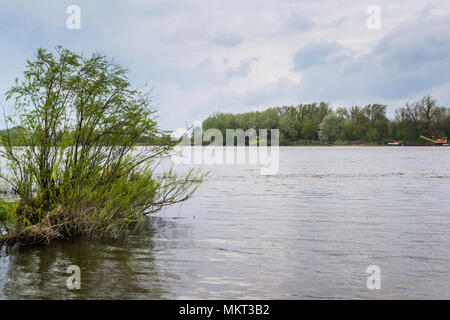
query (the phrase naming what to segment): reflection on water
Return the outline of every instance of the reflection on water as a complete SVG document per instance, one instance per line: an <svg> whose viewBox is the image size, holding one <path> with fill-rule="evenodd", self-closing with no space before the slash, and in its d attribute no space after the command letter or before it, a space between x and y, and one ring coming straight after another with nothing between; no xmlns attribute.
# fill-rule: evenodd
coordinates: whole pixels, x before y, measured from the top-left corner
<svg viewBox="0 0 450 320"><path fill-rule="evenodd" d="M304 148L280 148L280 172L273 176L261 176L257 166L203 166L212 173L207 182L202 185L193 199L151 218L139 233L121 241L94 242L80 240L43 246L2 249L0 256L0 298L149 299L180 298L241 299L269 298L282 299L315 298L417 298L450 299L450 200L447 194L450 189L450 148L423 148L308 147ZM81 268L81 291L71 291L66 288L66 268L73 263ZM381 269L381 290L367 290L368 265L378 265Z"/></svg>
<svg viewBox="0 0 450 320"><path fill-rule="evenodd" d="M3 249L1 266L7 270L0 280L0 286L2 290L0 297L10 299L30 298L49 299L69 298L74 299L137 299L141 298L156 299L162 299L170 296L170 282L177 279L176 275L160 270L155 263L155 244L153 239L156 224L165 229L169 233L173 223L164 221L154 222L161 219L155 218L146 223L138 233L126 239L111 241L95 241L79 240L67 242L55 243L49 246L15 247ZM68 266L73 264L79 266L81 270L81 290L67 290L66 281L69 275L66 271Z"/></svg>

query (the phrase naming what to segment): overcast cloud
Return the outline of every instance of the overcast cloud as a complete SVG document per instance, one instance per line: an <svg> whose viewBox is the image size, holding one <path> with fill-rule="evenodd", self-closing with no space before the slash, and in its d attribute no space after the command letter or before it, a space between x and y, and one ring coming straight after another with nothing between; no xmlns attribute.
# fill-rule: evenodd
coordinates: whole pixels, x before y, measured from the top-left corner
<svg viewBox="0 0 450 320"><path fill-rule="evenodd" d="M112 57L118 62L130 68L133 82L137 84L148 83L155 87L155 104L159 111L163 127L167 129L182 127L186 121L202 120L215 111L240 112L263 109L270 106L325 100L335 106L349 106L354 104L379 103L389 104L389 113L406 101L414 100L427 93L431 93L444 105L450 105L450 1L372 1L356 0L290 1L286 0L222 1L205 0L177 1L173 0L125 1L23 1L0 3L0 19L1 67L0 90L3 94L23 70L26 59L32 57L37 47L52 48L59 44L86 54L96 50ZM66 29L66 8L72 4L81 6L81 30ZM375 4L381 8L381 30L371 30L366 27L367 7Z"/></svg>

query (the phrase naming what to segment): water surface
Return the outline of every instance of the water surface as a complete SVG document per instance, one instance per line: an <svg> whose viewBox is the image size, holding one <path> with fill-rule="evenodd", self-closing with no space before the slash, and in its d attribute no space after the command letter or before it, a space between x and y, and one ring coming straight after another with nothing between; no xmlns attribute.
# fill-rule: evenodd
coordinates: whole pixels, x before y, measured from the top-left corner
<svg viewBox="0 0 450 320"><path fill-rule="evenodd" d="M262 176L257 166L245 165L223 166L199 166L210 171L210 177L200 188L193 199L150 218L141 232L123 241L75 241L35 247L2 248L0 255L0 299L35 298L57 299L61 298L94 299L196 299L306 299L310 298L405 299L450 299L450 165L450 148L426 147L282 147L280 151L280 172L275 176ZM73 264L81 267L81 290L68 290L66 268ZM366 286L368 265L378 265L381 269L381 290L369 290Z"/></svg>

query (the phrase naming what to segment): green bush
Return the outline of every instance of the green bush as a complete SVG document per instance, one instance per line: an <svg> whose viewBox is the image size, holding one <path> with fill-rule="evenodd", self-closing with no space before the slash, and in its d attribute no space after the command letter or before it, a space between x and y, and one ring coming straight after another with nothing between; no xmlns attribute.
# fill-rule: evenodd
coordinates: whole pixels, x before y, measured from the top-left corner
<svg viewBox="0 0 450 320"><path fill-rule="evenodd" d="M21 81L17 80L15 85L7 94L7 101L13 101L13 111L6 119L8 128L22 128L13 132L7 128L0 137L2 146L1 154L7 161L6 173L1 176L13 191L13 196L19 199L14 207L3 207L7 216L7 234L2 241L38 242L81 235L97 238L117 235L131 230L138 225L144 216L191 197L202 177L196 177L191 170L185 177L180 177L171 170L162 174L157 174L158 163L169 156L171 146L158 126L151 105L150 92L143 92L132 88L127 76L127 70L109 60L104 56L95 54L87 58L59 47L53 53L40 48L34 60L28 62ZM149 148L135 148L143 137L159 143Z"/></svg>

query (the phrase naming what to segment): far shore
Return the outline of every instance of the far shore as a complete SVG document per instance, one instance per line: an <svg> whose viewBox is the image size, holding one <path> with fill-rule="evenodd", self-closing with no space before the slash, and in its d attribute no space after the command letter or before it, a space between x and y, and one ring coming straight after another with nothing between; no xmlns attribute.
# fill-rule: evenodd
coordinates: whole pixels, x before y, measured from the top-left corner
<svg viewBox="0 0 450 320"><path fill-rule="evenodd" d="M316 142L316 143L313 142L309 143L302 143L294 144L296 143L286 144L279 144L278 147L446 147L446 145L437 145L437 146L430 144L417 144L405 145L393 146L386 143L335 143L331 144ZM157 146L151 145L142 144L137 146L151 147L155 147ZM193 143L192 145L183 145L188 146L194 147ZM245 145L245 147L251 147L253 146ZM266 146L270 148L270 143ZM208 146L206 143L204 147ZM222 146L225 147L227 146Z"/></svg>

